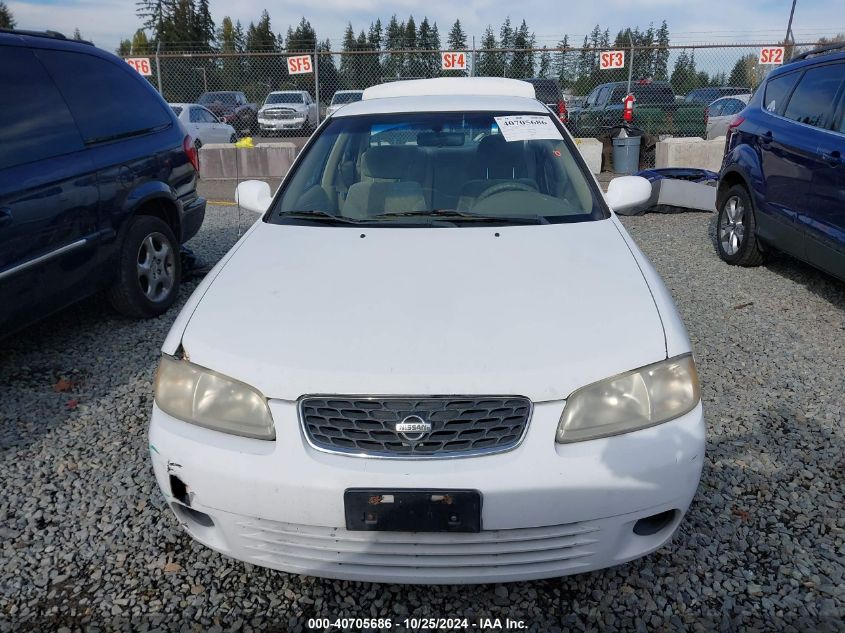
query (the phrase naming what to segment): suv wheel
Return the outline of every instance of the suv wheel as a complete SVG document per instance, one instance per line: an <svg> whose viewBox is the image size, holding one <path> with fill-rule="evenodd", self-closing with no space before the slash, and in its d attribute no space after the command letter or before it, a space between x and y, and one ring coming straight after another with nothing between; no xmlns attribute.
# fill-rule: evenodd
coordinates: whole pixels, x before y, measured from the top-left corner
<svg viewBox="0 0 845 633"><path fill-rule="evenodd" d="M750 196L746 188L741 185L734 185L724 195L719 211L717 223L717 249L720 257L729 264L744 266L756 266L762 263L763 257L756 238L756 221Z"/></svg>
<svg viewBox="0 0 845 633"><path fill-rule="evenodd" d="M178 244L170 227L161 219L151 216L137 216L130 221L119 258L118 279L108 292L109 299L115 309L125 315L137 318L147 318L157 316L165 312L175 302L181 278L181 265Z"/></svg>

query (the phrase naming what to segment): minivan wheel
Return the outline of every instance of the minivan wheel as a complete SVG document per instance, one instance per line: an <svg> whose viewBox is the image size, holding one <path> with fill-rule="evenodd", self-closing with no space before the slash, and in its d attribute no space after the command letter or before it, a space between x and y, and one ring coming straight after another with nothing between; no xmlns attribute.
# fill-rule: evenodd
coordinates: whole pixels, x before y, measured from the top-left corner
<svg viewBox="0 0 845 633"><path fill-rule="evenodd" d="M137 216L130 221L119 257L119 272L118 279L108 292L109 299L115 309L125 315L137 318L147 318L157 316L165 312L175 301L181 279L181 266L178 244L170 227L161 219L151 216Z"/></svg>
<svg viewBox="0 0 845 633"><path fill-rule="evenodd" d="M717 221L717 249L720 257L729 264L744 266L756 266L762 264L763 256L756 237L756 221L750 197L746 188L741 185L733 185L722 198Z"/></svg>

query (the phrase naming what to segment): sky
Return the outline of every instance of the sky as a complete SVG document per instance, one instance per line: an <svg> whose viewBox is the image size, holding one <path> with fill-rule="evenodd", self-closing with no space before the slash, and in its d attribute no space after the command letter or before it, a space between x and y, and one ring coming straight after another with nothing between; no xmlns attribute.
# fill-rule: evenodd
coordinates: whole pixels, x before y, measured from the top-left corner
<svg viewBox="0 0 845 633"><path fill-rule="evenodd" d="M439 0L311 0L301 3L260 0L211 0L212 15L218 26L226 14L246 25L256 20L265 7L269 10L274 32L284 32L304 15L315 28L320 38L330 37L334 48L338 48L347 22L358 32L380 16L384 22L394 11L401 21L412 15L418 23L425 16L437 23L443 37L456 18L460 19L465 31L479 41L486 26L492 24L496 32L507 15L518 24L523 18L537 37L538 45L553 45L565 34L569 34L571 43L576 44L598 23L614 32L626 26L647 26L667 19L674 43L767 42L784 38L792 0L604 0L557 2L550 0L463 0L456 4ZM131 37L141 21L135 16L135 0L5 0L18 22L18 28L60 31L70 36L75 28L101 48L114 50L122 38ZM842 10L843 0L798 0L793 29L798 41L812 41L821 36L845 32L845 14Z"/></svg>

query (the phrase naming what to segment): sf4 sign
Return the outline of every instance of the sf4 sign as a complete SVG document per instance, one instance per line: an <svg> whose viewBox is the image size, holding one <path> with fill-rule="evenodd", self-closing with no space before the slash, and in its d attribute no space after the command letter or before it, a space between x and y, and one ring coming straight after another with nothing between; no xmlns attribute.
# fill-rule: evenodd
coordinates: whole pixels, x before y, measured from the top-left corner
<svg viewBox="0 0 845 633"><path fill-rule="evenodd" d="M144 76L152 76L152 70L151 63L149 58L129 58L124 60L131 66L139 73Z"/></svg>
<svg viewBox="0 0 845 633"><path fill-rule="evenodd" d="M466 52L441 52L441 70L466 70L467 67Z"/></svg>
<svg viewBox="0 0 845 633"><path fill-rule="evenodd" d="M298 56L292 56L287 58L288 71L290 75L312 73L313 69L312 60L310 55L300 55Z"/></svg>
<svg viewBox="0 0 845 633"><path fill-rule="evenodd" d="M623 68L625 64L625 51L605 51L600 53L600 70Z"/></svg>
<svg viewBox="0 0 845 633"><path fill-rule="evenodd" d="M760 50L758 62L762 65L780 65L784 63L784 47L765 47Z"/></svg>

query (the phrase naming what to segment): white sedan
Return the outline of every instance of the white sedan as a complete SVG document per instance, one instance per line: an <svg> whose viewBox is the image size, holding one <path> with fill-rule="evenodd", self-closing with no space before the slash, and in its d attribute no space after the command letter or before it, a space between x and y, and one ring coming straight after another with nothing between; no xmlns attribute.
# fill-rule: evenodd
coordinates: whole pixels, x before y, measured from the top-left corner
<svg viewBox="0 0 845 633"><path fill-rule="evenodd" d="M239 184L238 203L263 215L205 278L184 307L163 344L149 433L153 470L169 507L192 538L233 558L288 572L349 580L410 583L486 583L554 577L612 566L644 555L668 543L696 493L704 458L705 432L697 373L689 339L665 285L611 210L644 203L652 190L642 177L617 178L604 196L567 132L525 82L505 79L443 78L378 85L327 119L295 162L275 196L264 182Z"/></svg>
<svg viewBox="0 0 845 633"><path fill-rule="evenodd" d="M170 103L171 108L193 138L197 148L210 143L236 143L238 138L234 127L223 122L210 111L202 105L185 103Z"/></svg>
<svg viewBox="0 0 845 633"><path fill-rule="evenodd" d="M716 100L709 105L707 109L706 122L706 136L707 140L711 140L720 137L726 136L729 127L731 123L735 118L747 105L752 95L750 94L740 94L723 97Z"/></svg>

